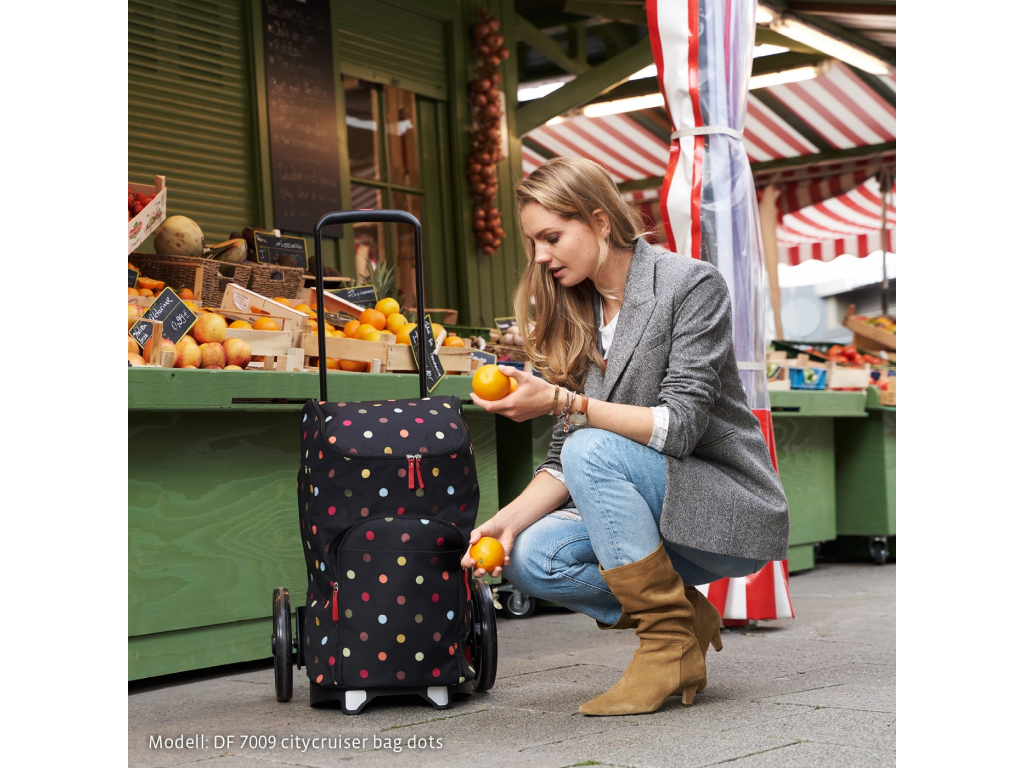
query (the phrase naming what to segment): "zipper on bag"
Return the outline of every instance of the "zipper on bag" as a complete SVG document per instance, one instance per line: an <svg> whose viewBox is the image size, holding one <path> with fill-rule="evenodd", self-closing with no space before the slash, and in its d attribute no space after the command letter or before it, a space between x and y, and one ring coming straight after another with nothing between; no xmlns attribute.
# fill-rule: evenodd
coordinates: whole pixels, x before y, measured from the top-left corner
<svg viewBox="0 0 1024 768"><path fill-rule="evenodd" d="M337 624L339 620L338 603L338 599L339 585L337 581L332 582L333 587L332 610L332 619Z"/></svg>
<svg viewBox="0 0 1024 768"><path fill-rule="evenodd" d="M424 485L421 470L421 462L422 454L415 454L415 465L416 473L420 489L424 489Z"/></svg>
<svg viewBox="0 0 1024 768"><path fill-rule="evenodd" d="M407 454L406 457L408 466L407 470L408 474L408 489L413 490L415 486L414 481L414 461L418 463L417 455L411 454Z"/></svg>

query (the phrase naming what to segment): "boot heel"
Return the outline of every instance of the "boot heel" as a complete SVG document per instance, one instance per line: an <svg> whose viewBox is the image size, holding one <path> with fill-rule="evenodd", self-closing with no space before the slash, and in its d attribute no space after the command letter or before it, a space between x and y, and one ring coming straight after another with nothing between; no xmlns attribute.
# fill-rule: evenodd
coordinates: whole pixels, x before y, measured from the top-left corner
<svg viewBox="0 0 1024 768"><path fill-rule="evenodd" d="M682 689L682 702L684 706L691 706L693 703L695 694L700 683L694 683Z"/></svg>
<svg viewBox="0 0 1024 768"><path fill-rule="evenodd" d="M723 646L720 633L720 630L716 628L713 635L712 634L711 642L716 652L720 652L722 650Z"/></svg>

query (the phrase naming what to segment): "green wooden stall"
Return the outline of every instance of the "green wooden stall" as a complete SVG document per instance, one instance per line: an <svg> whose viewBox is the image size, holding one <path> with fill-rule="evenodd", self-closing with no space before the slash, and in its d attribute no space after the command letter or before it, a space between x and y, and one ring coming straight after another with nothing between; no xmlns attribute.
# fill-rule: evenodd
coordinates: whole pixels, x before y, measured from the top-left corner
<svg viewBox="0 0 1024 768"><path fill-rule="evenodd" d="M895 555L896 517L896 408L878 404L878 389L870 388L867 393L866 418L859 420L839 420L836 425L836 521L837 543L828 549L835 554L861 556L869 555L881 565Z"/></svg>
<svg viewBox="0 0 1024 768"><path fill-rule="evenodd" d="M129 368L128 438L129 442L128 489L128 657L129 680L270 657L272 589L285 585L293 595L293 608L304 595L306 576L299 532L295 485L299 446L298 412L306 399L320 396L316 372L201 371ZM495 418L469 403L466 408L480 485L480 523L499 510ZM330 396L355 400L419 397L416 375L338 373L330 375ZM470 376L448 376L434 392L468 399Z"/></svg>

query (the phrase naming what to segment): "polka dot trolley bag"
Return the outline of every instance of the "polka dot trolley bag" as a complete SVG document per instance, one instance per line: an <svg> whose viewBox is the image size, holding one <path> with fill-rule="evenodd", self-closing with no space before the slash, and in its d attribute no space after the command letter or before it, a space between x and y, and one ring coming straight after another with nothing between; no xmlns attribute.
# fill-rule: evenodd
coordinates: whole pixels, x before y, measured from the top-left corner
<svg viewBox="0 0 1024 768"><path fill-rule="evenodd" d="M321 399L306 402L300 420L301 451L297 482L301 538L308 575L305 610L297 611L296 649L311 683L311 704L340 701L345 712L356 713L370 700L380 695L418 693L438 709L448 707L453 694L465 694L492 685L496 651L493 634L493 611L489 588L460 565L478 512L479 492L471 439L458 396L426 396L426 379L421 373L419 397L353 402L328 398L324 335L319 337ZM320 273L320 227L330 224L372 220L409 222L416 227L419 317L424 317L419 222L406 212L379 210L327 214L316 227L317 267ZM318 296L319 327L324 327L323 300ZM348 376L332 376L335 388L343 387Z"/></svg>

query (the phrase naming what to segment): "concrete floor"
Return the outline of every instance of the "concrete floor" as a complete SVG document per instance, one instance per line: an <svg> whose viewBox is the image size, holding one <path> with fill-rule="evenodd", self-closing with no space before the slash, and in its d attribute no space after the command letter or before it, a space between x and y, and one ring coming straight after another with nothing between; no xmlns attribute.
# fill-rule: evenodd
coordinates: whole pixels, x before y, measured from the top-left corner
<svg viewBox="0 0 1024 768"><path fill-rule="evenodd" d="M709 687L686 709L675 696L656 714L598 719L577 714L578 705L614 685L631 658L637 642L632 632L601 632L588 617L557 609L543 610L525 620L498 619L499 663L495 688L438 712L417 699L377 700L357 716L309 707L305 671L296 671L294 699L278 704L270 665L250 665L129 690L129 766L179 766L202 762L202 768L270 768L275 765L433 766L544 767L599 765L676 768L730 764L730 768L765 766L888 766L896 763L896 565L827 563L791 578L791 595L797 619L761 623L741 630L723 631L724 651L708 656ZM150 747L150 737L180 735L206 737L204 747L159 749ZM338 739L338 747L308 745L304 752L292 737ZM242 735L276 737L275 748L239 744ZM215 737L235 736L231 747L215 745Z"/></svg>

